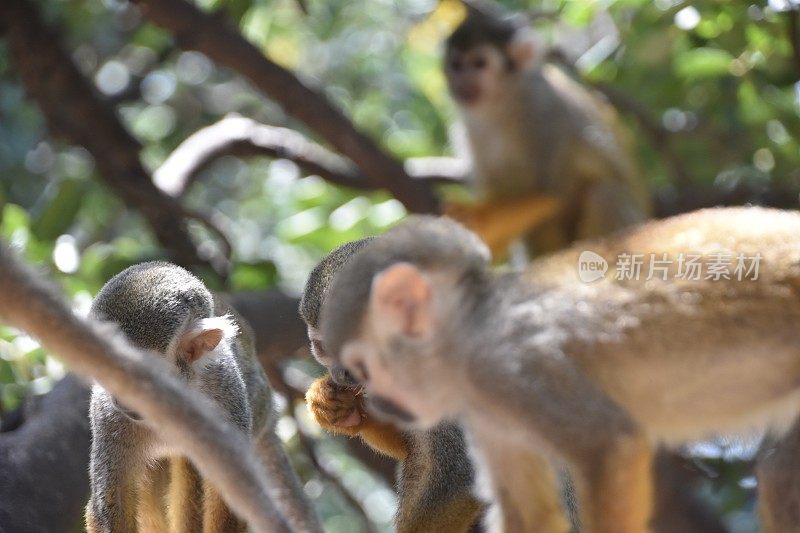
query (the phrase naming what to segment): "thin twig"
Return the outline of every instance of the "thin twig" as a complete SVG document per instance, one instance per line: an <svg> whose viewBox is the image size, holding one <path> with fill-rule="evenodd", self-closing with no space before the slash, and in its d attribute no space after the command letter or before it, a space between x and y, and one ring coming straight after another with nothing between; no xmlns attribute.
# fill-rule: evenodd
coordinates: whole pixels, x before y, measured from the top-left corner
<svg viewBox="0 0 800 533"><path fill-rule="evenodd" d="M376 529L367 515L362 505L348 489L344 485L339 477L333 472L328 469L318 458L314 443L311 439L304 431L300 424L296 422L298 427L297 436L301 447L311 463L322 479L334 486L346 501L349 507L360 517L366 528L370 533L376 533Z"/></svg>

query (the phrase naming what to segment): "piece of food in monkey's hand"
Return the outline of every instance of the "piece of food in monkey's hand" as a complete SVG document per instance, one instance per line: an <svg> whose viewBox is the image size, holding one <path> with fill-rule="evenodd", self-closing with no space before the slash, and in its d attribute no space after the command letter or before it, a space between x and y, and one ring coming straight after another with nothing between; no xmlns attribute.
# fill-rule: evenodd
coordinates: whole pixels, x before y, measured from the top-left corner
<svg viewBox="0 0 800 533"><path fill-rule="evenodd" d="M337 384L327 375L315 381L308 390L306 394L306 401L313 416L322 427L341 433L348 433L351 429L353 434L357 434L357 427L361 424L363 417L363 401L358 389Z"/></svg>

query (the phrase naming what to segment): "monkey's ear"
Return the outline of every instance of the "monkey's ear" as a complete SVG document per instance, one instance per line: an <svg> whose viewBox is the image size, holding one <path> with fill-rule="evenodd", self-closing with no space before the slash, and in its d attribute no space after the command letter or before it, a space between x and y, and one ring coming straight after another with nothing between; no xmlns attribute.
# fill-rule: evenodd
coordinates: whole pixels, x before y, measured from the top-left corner
<svg viewBox="0 0 800 533"><path fill-rule="evenodd" d="M516 31L507 46L507 52L510 59L518 70L528 70L533 68L541 62L543 55L543 44L540 38L532 29L527 28L523 28Z"/></svg>
<svg viewBox="0 0 800 533"><path fill-rule="evenodd" d="M187 363L192 363L198 360L215 349L224 338L236 336L238 329L230 314L225 316L201 319L183 335L178 345L178 357L182 357Z"/></svg>
<svg viewBox="0 0 800 533"><path fill-rule="evenodd" d="M429 282L418 268L410 263L402 262L389 267L375 277L372 284L370 306L377 314L382 323L394 333L400 333L410 336L423 336L429 331L431 323L430 307L431 289Z"/></svg>

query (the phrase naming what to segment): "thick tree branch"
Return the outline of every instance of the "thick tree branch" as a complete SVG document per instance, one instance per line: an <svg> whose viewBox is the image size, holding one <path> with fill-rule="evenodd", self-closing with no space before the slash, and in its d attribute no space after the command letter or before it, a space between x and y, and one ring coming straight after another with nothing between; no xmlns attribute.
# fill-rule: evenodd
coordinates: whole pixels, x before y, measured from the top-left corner
<svg viewBox="0 0 800 533"><path fill-rule="evenodd" d="M73 375L68 375L56 385L52 391L40 399L32 399L23 409L7 414L0 431L0 522L11 531L27 532L58 531L81 520L89 489L88 468L90 434L88 422L88 388ZM228 299L243 309L243 316L257 326L255 339L261 361L276 361L291 354L306 343L305 330L297 313L298 300L274 290L231 294Z"/></svg>
<svg viewBox="0 0 800 533"><path fill-rule="evenodd" d="M253 291L243 291L226 294L226 298L231 304L251 326L254 331L256 339L256 350L262 365L266 368L271 364L291 356L308 344L305 326L298 313L299 299L276 289Z"/></svg>
<svg viewBox="0 0 800 533"><path fill-rule="evenodd" d="M770 189L756 188L746 183L741 183L734 187L724 188L717 186L689 186L675 190L662 190L654 197L654 213L657 218L663 218L708 207L733 206L751 204L781 209L798 209L800 205L800 191L772 185Z"/></svg>
<svg viewBox="0 0 800 533"><path fill-rule="evenodd" d="M94 157L101 179L129 206L143 215L164 247L174 254L174 261L186 266L207 264L206 260L200 257L189 236L180 205L155 187L139 159L141 146L123 127L113 109L98 97L89 83L73 64L69 55L60 44L60 36L52 29L46 26L33 6L24 0L6 0L0 3L0 30L5 35L10 53L19 74L30 96L36 100L48 123L51 132L70 142L84 146ZM224 261L218 258L214 265L219 272Z"/></svg>
<svg viewBox="0 0 800 533"><path fill-rule="evenodd" d="M262 124L245 117L230 116L197 131L185 139L154 173L153 178L157 187L170 196L180 197L191 187L197 176L215 160L228 154L242 157L261 156L286 159L295 162L307 175L317 175L334 184L359 189L374 189L375 185L349 160L312 141L295 130ZM426 157L406 160L404 168L412 178L424 180L429 184L440 183L463 183L468 171L467 165L459 159L444 157Z"/></svg>
<svg viewBox="0 0 800 533"><path fill-rule="evenodd" d="M412 212L437 212L438 204L429 183L411 180L401 164L382 150L367 136L356 130L350 121L329 103L325 97L306 86L292 73L267 58L235 29L228 24L220 14L213 15L204 13L185 0L135 0L149 19L171 32L182 47L199 51L218 63L234 70L246 77L259 89L282 105L286 112L300 120L317 132L342 154L352 160L370 180L373 187L387 189Z"/></svg>
<svg viewBox="0 0 800 533"><path fill-rule="evenodd" d="M285 521L269 494L274 494L270 481L265 475L248 438L222 418L215 416L216 410L206 397L194 389L185 387L170 371L167 362L132 347L118 331L108 325L77 317L56 292L17 260L5 245L0 244L0 291L5 297L0 300L0 318L38 338L46 348L59 356L76 372L84 377L97 379L117 398L140 413L157 428L162 438L177 446L218 489L233 510L259 532L288 531Z"/></svg>
<svg viewBox="0 0 800 533"><path fill-rule="evenodd" d="M154 173L154 182L163 192L176 197L181 196L191 185L196 176L213 161L223 155L234 155L246 157L262 155L294 161L305 173L318 175L334 184L363 189L371 188L370 183L348 160L311 141L295 130L261 124L244 117L232 116L199 130L184 140Z"/></svg>

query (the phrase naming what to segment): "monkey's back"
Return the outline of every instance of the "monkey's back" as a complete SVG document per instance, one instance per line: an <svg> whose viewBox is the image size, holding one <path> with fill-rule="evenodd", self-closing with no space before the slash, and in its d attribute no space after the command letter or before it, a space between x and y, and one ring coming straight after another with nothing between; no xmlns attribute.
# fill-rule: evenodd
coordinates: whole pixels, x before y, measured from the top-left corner
<svg viewBox="0 0 800 533"><path fill-rule="evenodd" d="M533 263L525 278L541 291L536 301L548 311L548 320L559 330L570 331L570 345L562 347L597 384L659 438L677 441L708 436L709 427L724 433L791 421L800 406L800 213L758 208L721 208L704 210L641 226L598 241L586 241ZM604 260L609 264L605 276L590 283L579 280L579 260L589 250L593 262ZM687 279L678 265L690 255L699 257L700 279ZM758 260L758 270L736 274L733 270L740 255L750 261ZM642 254L643 265L638 275L630 275L628 259ZM722 259L729 261L730 270L718 279L714 270ZM658 268L650 269L650 257L657 261ZM694 417L684 416L690 410Z"/></svg>

